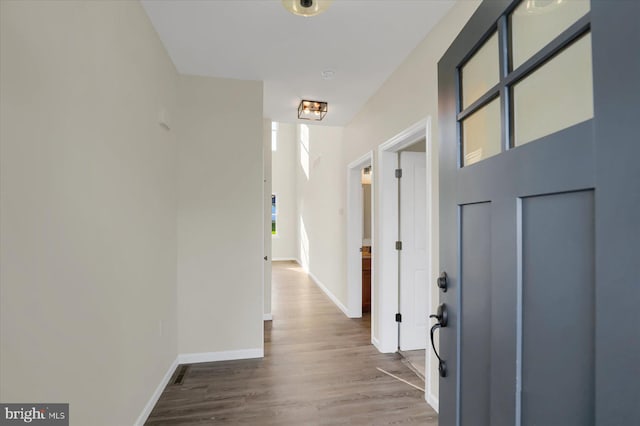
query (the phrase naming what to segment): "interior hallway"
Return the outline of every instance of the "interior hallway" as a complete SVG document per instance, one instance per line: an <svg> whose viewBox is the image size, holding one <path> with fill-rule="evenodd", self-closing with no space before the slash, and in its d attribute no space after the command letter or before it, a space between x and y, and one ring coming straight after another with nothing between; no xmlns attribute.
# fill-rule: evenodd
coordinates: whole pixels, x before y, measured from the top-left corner
<svg viewBox="0 0 640 426"><path fill-rule="evenodd" d="M370 344L370 316L359 319L347 319L295 262L273 262L273 322L265 322L265 357L261 359L194 364L189 366L180 384L173 384L180 369L165 390L146 423L148 425L183 425L224 423L266 425L328 425L349 424L372 425L415 423L437 426L437 415L426 403L422 392L377 370L381 368L422 387L423 383L393 354L381 354Z"/></svg>

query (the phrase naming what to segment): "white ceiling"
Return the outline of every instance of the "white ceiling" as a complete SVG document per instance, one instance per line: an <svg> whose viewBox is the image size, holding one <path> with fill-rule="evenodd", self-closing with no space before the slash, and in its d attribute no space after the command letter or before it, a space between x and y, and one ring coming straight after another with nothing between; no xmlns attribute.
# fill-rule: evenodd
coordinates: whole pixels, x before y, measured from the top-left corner
<svg viewBox="0 0 640 426"><path fill-rule="evenodd" d="M291 123L297 121L297 105L302 98L329 102L329 112L321 124L332 125L346 125L391 74L450 8L456 0L336 0L324 14L309 18L292 15L283 8L280 0L142 0L143 5L179 72L186 74L264 81L264 117L272 120ZM332 80L323 80L321 72L330 69L336 73Z"/></svg>

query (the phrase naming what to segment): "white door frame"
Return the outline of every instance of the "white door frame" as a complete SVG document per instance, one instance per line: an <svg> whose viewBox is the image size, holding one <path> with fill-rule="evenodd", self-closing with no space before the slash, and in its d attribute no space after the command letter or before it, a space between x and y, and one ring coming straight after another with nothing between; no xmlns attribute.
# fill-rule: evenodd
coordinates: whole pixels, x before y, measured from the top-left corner
<svg viewBox="0 0 640 426"><path fill-rule="evenodd" d="M263 321L272 320L272 246L271 223L272 164L272 129L272 121L264 119L263 124L263 193L262 191L263 199L263 252L264 260L263 264L262 285L263 315ZM263 331L263 350L264 348L264 329Z"/></svg>
<svg viewBox="0 0 640 426"><path fill-rule="evenodd" d="M352 318L362 318L362 264L360 248L362 247L363 215L363 193L361 179L361 171L364 167L373 166L375 152L371 151L347 165L347 260L347 287L348 291L347 302L348 316ZM374 212L375 183L372 175L371 190L371 217L372 229L371 233L372 255L371 264L372 298L371 303L372 319L374 314L374 304L373 285L375 277L374 255L375 257ZM371 333L372 339L374 334L374 321L371 320Z"/></svg>
<svg viewBox="0 0 640 426"><path fill-rule="evenodd" d="M432 309L433 292L435 287L434 252L433 240L435 231L432 212L435 203L434 194L437 183L437 154L434 150L431 134L431 117L429 116L406 129L379 146L378 151L378 164L374 171L379 181L378 242L377 248L379 273L377 296L385 303L380 303L378 324L380 328L378 335L378 350L387 353L396 352L398 344L397 324L394 319L398 304L398 266L395 242L397 238L398 210L397 182L394 171L397 167L397 152L424 138L426 139L426 164L427 168L426 197L426 223L428 247L427 264L427 275L431 281L428 284L428 307ZM429 392L432 382L439 379L432 374L433 356L429 341L427 347L425 378L426 385L425 399L437 410L437 399ZM372 316L372 324L376 317Z"/></svg>

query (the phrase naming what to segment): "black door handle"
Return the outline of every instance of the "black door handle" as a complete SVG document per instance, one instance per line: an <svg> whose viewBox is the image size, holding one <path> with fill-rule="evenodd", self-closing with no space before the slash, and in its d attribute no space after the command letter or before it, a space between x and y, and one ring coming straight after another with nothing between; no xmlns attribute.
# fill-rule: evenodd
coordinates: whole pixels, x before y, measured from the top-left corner
<svg viewBox="0 0 640 426"><path fill-rule="evenodd" d="M446 362L442 360L436 349L434 341L434 334L437 329L441 328L446 326L448 322L448 313L445 303L438 305L437 313L429 316L429 318L435 318L438 322L432 326L430 332L430 338L432 347L435 354L438 360L438 370L441 378L447 376Z"/></svg>
<svg viewBox="0 0 640 426"><path fill-rule="evenodd" d="M448 311L446 305L443 303L438 306L436 314L432 314L428 317L430 318L434 318L436 319L438 324L442 327L446 327L448 322Z"/></svg>

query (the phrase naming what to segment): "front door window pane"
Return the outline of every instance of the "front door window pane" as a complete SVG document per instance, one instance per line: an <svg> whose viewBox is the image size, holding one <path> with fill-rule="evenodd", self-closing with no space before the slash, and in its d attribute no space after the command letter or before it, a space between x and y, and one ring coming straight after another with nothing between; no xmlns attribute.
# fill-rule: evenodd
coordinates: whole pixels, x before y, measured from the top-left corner
<svg viewBox="0 0 640 426"><path fill-rule="evenodd" d="M482 160L500 153L501 151L501 135L500 104L499 98L494 100L467 118L462 122L463 132L463 153L462 166L468 166Z"/></svg>
<svg viewBox="0 0 640 426"><path fill-rule="evenodd" d="M510 16L512 43L512 53L513 69L515 69L540 50L590 10L590 0L523 0Z"/></svg>
<svg viewBox="0 0 640 426"><path fill-rule="evenodd" d="M584 121L593 118L594 113L593 104L593 90L591 44L591 35L587 34L517 84L513 88L513 107L515 146L521 145Z"/></svg>
<svg viewBox="0 0 640 426"><path fill-rule="evenodd" d="M499 70L499 59L498 38L496 33L487 40L484 44L471 58L462 68L461 74L462 84L462 103L463 109L469 106L478 99L499 82L500 77Z"/></svg>

